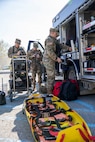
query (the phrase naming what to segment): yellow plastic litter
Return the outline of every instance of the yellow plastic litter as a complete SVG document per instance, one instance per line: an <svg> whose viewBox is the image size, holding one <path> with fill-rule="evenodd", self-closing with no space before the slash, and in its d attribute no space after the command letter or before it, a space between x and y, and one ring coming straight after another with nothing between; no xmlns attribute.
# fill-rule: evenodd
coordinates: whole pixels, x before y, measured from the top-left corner
<svg viewBox="0 0 95 142"><path fill-rule="evenodd" d="M93 142L91 139L91 133L89 128L84 120L78 113L73 110L70 109L70 108L65 102L54 96L50 96L38 94L33 94L26 99L24 101L24 108L29 124L30 125L33 136L36 142ZM51 103L53 106L55 107L51 107ZM50 104L50 109L49 106L49 102ZM61 114L63 113L63 115ZM59 115L59 119L58 117ZM62 118L61 116L62 115Z"/></svg>

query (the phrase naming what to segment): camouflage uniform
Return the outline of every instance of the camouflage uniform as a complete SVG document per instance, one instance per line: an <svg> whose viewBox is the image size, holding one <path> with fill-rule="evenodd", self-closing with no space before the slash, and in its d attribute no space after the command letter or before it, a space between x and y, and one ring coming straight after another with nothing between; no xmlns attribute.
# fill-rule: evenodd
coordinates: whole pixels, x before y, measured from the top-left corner
<svg viewBox="0 0 95 142"><path fill-rule="evenodd" d="M42 54L40 50L36 50L30 49L32 50L28 51L27 56L29 59L30 61L31 59L31 69L32 73L33 85L33 91L35 88L36 79L35 81L36 78L36 74L38 74L38 82L40 85L42 81L41 77L42 73L41 68ZM39 58L36 57L39 56Z"/></svg>
<svg viewBox="0 0 95 142"><path fill-rule="evenodd" d="M71 47L65 44L60 44L63 54L64 53L70 50Z"/></svg>
<svg viewBox="0 0 95 142"><path fill-rule="evenodd" d="M58 54L57 56L56 50L56 46L58 43L58 41L54 38L50 36L49 35L45 41L45 49L43 57L43 63L46 69L47 75L47 93L50 94L52 93L54 83L55 79L55 63L57 60ZM69 47L65 45L63 45L62 49L66 51L67 50L69 50Z"/></svg>
<svg viewBox="0 0 95 142"><path fill-rule="evenodd" d="M11 58L17 56L18 56L17 52L18 53L19 51L19 55L23 55L27 55L26 54L23 48L22 47L18 47L18 49L15 45L11 47L10 47L8 51L8 57ZM10 64L11 64L10 67L11 65L10 73L11 71L10 76L11 78L12 76L13 69L12 66L12 60ZM17 39L16 38L15 43L18 43L20 46L21 40Z"/></svg>
<svg viewBox="0 0 95 142"><path fill-rule="evenodd" d="M21 47L17 48L14 46L13 46L9 48L8 53L8 57L11 58L15 56L17 56L18 51L22 52L19 54L21 55L26 55L26 54L23 48Z"/></svg>
<svg viewBox="0 0 95 142"><path fill-rule="evenodd" d="M43 57L43 63L46 69L47 75L47 93L50 94L52 93L54 81L55 81L55 63L57 59L57 55L55 54L56 50L56 39L50 36L49 35L45 41L45 49Z"/></svg>

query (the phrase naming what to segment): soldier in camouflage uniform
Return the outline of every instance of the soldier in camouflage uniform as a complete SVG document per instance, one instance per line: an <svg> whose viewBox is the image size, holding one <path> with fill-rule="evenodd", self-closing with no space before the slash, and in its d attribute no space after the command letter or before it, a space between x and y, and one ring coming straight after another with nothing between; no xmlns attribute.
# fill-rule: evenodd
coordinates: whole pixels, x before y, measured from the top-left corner
<svg viewBox="0 0 95 142"><path fill-rule="evenodd" d="M47 77L47 92L48 94L52 94L53 86L55 79L55 62L59 62L60 64L61 60L58 56L57 58L57 56L55 52L56 52L56 39L58 35L58 33L56 29L52 28L50 30L50 34L45 41L45 49L43 57L43 63L46 69Z"/></svg>
<svg viewBox="0 0 95 142"><path fill-rule="evenodd" d="M21 44L21 40L20 39L16 39L15 41L15 45L9 48L8 53L8 57L11 58L12 58L16 56L17 57L21 55L26 55L25 51L24 50L20 45ZM10 77L11 79L13 70L12 65L12 60L10 64L11 64L10 67L11 65L10 73Z"/></svg>
<svg viewBox="0 0 95 142"><path fill-rule="evenodd" d="M21 40L20 39L16 39L15 41L15 45L9 48L8 53L8 57L11 58L15 56L26 55L26 54L23 48L21 46L20 48Z"/></svg>
<svg viewBox="0 0 95 142"><path fill-rule="evenodd" d="M46 69L47 75L47 92L48 94L52 94L53 87L55 79L55 62L61 63L62 62L60 58L57 56L56 51L56 45L57 41L56 39L58 35L58 31L54 28L50 28L50 33L46 40L45 41L45 49L43 57L43 63ZM64 45L63 48L69 50L69 47Z"/></svg>
<svg viewBox="0 0 95 142"><path fill-rule="evenodd" d="M38 43L34 42L33 45L33 49L29 50L27 54L27 56L29 59L30 61L31 59L31 69L32 73L33 85L33 90L35 90L36 78L36 74L38 74L38 81L39 85L40 85L42 81L41 77L42 73L41 68L42 54L40 50L36 49L38 48Z"/></svg>

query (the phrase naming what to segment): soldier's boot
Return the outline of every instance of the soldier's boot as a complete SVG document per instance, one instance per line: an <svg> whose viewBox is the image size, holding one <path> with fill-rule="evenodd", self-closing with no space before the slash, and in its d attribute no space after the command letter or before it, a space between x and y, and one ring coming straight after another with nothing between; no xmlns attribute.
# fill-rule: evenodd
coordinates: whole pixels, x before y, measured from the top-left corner
<svg viewBox="0 0 95 142"><path fill-rule="evenodd" d="M48 96L50 94L52 94L52 90L49 89L51 88L47 88L47 92Z"/></svg>
<svg viewBox="0 0 95 142"><path fill-rule="evenodd" d="M37 82L39 83L39 87L40 87L42 82Z"/></svg>
<svg viewBox="0 0 95 142"><path fill-rule="evenodd" d="M36 86L34 85L36 85L35 76L33 73L32 78L32 87L34 92Z"/></svg>
<svg viewBox="0 0 95 142"><path fill-rule="evenodd" d="M38 78L39 88L41 86L42 80L41 75L42 74L38 73Z"/></svg>
<svg viewBox="0 0 95 142"><path fill-rule="evenodd" d="M52 94L53 92L53 85L49 84L52 82L49 82L47 84L47 94ZM52 84L53 84L54 83L52 83Z"/></svg>

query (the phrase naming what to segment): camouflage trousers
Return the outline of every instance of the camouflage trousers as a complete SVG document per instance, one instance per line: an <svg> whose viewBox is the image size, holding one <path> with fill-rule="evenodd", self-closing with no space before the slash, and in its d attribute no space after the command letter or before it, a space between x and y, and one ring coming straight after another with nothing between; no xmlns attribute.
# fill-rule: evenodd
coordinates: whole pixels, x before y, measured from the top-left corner
<svg viewBox="0 0 95 142"><path fill-rule="evenodd" d="M52 66L48 68L48 66L46 66L47 80L47 92L48 94L52 94L54 84L55 80L55 66Z"/></svg>
<svg viewBox="0 0 95 142"><path fill-rule="evenodd" d="M42 77L41 65L37 65L39 66L31 67L32 76L32 80L33 88L35 88L36 82L36 74L38 76L38 80L37 78L39 85L41 84L42 80L41 75Z"/></svg>

